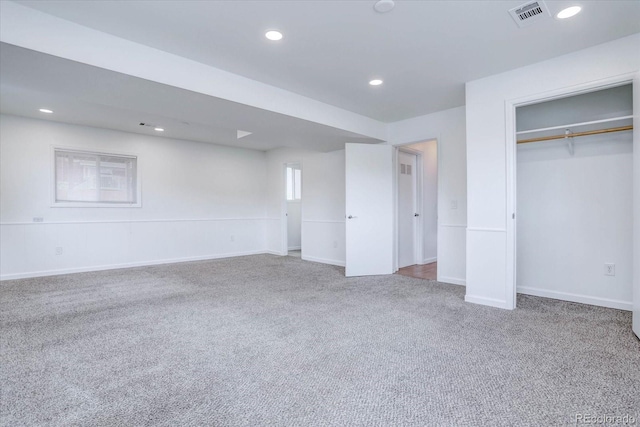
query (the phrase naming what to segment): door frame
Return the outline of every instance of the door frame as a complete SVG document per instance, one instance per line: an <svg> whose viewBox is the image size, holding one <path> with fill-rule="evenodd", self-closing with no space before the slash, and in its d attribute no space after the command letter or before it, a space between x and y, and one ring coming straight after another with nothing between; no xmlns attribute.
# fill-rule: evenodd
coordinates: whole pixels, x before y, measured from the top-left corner
<svg viewBox="0 0 640 427"><path fill-rule="evenodd" d="M506 233L506 304L505 309L516 309L517 286L517 167L516 107L519 107L596 91L632 83L634 86L640 84L640 73L629 73L622 75L546 92L529 95L505 101L506 130L505 134L506 142L506 209L505 213ZM640 155L637 140L635 126L639 112L635 111L637 102L634 98L634 148L634 157ZM637 265L633 267L632 280L632 287L637 288L636 284L639 279L640 269ZM634 220L634 248L640 247L637 230L640 224ZM640 204L638 197L634 196L634 214L638 212ZM634 185L637 180L636 176L640 173L635 166L636 162L634 166ZM640 290L634 293L634 299L640 297ZM634 195L639 192L637 188L633 188ZM632 302L638 305L638 300Z"/></svg>
<svg viewBox="0 0 640 427"><path fill-rule="evenodd" d="M414 258L419 265L424 264L424 207L423 203L424 159L423 160L424 152L406 147L416 143L409 143L395 146L394 155L394 176L393 180L394 196L394 265L394 272L398 271L399 259L399 211L398 207L399 203L399 178L398 173L399 153L402 152L416 156L416 170L414 175L415 183L415 189L416 209L419 214L414 231ZM432 141L430 139L420 142Z"/></svg>

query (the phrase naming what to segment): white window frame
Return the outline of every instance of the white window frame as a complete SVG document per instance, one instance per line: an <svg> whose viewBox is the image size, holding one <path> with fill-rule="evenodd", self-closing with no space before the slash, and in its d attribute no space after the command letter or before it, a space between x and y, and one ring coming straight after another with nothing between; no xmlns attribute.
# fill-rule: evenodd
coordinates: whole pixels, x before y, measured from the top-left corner
<svg viewBox="0 0 640 427"><path fill-rule="evenodd" d="M141 189L141 166L140 157L134 153L127 153L111 151L95 150L88 150L83 148L79 148L58 146L51 146L51 183L50 187L51 193L51 207L58 208L138 208L142 207ZM110 156L117 157L134 158L136 162L136 203L100 202L74 202L57 201L56 194L57 187L56 176L56 151L63 151L84 154L99 156Z"/></svg>

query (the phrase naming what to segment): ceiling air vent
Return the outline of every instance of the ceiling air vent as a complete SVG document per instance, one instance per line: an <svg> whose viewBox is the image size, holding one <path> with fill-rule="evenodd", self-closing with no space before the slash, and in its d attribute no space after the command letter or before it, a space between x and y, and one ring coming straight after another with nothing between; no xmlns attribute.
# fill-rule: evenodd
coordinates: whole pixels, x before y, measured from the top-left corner
<svg viewBox="0 0 640 427"><path fill-rule="evenodd" d="M516 23L520 28L527 26L542 19L550 17L550 14L548 9L543 1L532 1L509 10L510 14Z"/></svg>

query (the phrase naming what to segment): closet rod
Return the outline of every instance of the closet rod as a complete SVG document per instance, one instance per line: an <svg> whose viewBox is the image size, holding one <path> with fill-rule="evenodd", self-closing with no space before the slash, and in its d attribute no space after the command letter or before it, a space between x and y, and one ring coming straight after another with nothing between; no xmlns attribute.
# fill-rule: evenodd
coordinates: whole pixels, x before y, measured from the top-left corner
<svg viewBox="0 0 640 427"><path fill-rule="evenodd" d="M578 137L582 136L593 135L616 132L624 131L633 130L633 126L629 125L630 126L626 126L611 128L596 130L579 132L566 135L557 135L542 137L528 139L518 140L516 144L521 144L535 142L554 140L559 139L563 139L571 137Z"/></svg>
<svg viewBox="0 0 640 427"><path fill-rule="evenodd" d="M622 120L631 119L635 116L631 115L626 115L628 116L623 116L597 120L562 125L543 128L534 129L523 131L516 132L516 135L521 135L529 133L536 133L538 132L559 129L573 128L573 127L603 123Z"/></svg>

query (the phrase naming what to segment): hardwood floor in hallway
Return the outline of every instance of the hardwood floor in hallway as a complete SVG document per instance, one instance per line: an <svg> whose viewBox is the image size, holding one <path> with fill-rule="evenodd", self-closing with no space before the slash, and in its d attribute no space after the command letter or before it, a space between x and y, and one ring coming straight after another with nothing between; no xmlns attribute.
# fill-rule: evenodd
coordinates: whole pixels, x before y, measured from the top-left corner
<svg viewBox="0 0 640 427"><path fill-rule="evenodd" d="M437 276L437 262L421 265L415 265L402 268L398 270L397 274L421 279L430 280L436 280Z"/></svg>

